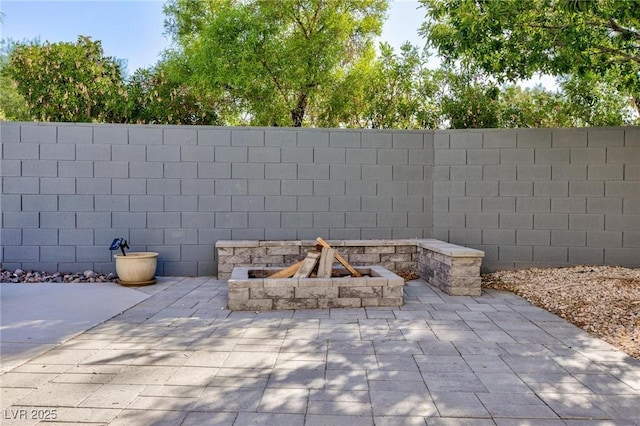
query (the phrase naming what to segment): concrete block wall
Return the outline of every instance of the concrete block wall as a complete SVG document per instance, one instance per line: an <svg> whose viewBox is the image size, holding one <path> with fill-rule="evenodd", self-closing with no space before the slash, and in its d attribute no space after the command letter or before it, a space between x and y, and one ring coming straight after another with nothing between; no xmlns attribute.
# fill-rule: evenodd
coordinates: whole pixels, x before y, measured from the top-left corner
<svg viewBox="0 0 640 426"><path fill-rule="evenodd" d="M270 239L313 239L319 236L327 239L422 238L431 234L433 133L414 131L359 131L323 129L238 128L53 123L24 123L4 122L0 124L2 194L0 198L2 221L0 261L3 268L74 271L92 269L104 273L115 269L108 247L115 236L128 239L132 250L159 251L158 275L216 275L215 242L219 240Z"/></svg>
<svg viewBox="0 0 640 426"><path fill-rule="evenodd" d="M564 266L572 264L609 264L640 267L640 129L636 127L619 128L477 130L436 132L434 142L435 149L433 182L434 188L433 237L485 251L483 269L488 270L537 266Z"/></svg>
<svg viewBox="0 0 640 426"><path fill-rule="evenodd" d="M583 263L640 266L640 127L614 128L410 131L172 126L1 122L0 128L2 192L1 197L0 261L3 268L72 271L91 269L106 273L115 269L108 247L114 237L125 237L135 250L159 251L159 275L216 275L215 243L219 240L243 240L372 239L435 238L485 251L484 270Z"/></svg>

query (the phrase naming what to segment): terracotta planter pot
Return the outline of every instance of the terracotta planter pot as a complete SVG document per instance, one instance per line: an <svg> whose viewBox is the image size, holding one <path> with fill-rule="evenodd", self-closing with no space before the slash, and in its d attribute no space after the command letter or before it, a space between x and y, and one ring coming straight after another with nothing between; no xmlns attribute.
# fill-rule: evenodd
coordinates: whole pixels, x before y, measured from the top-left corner
<svg viewBox="0 0 640 426"><path fill-rule="evenodd" d="M119 284L126 286L138 286L154 284L156 282L155 278L155 274L157 266L157 258L160 253L152 252L132 252L124 256L121 254L115 254L114 257L116 261L116 270L119 280Z"/></svg>

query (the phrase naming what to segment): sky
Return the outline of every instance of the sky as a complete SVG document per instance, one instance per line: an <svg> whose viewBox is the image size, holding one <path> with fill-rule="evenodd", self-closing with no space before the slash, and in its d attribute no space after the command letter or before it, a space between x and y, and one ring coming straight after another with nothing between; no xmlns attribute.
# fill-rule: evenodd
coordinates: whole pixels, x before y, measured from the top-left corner
<svg viewBox="0 0 640 426"><path fill-rule="evenodd" d="M130 74L138 68L146 68L155 64L160 58L160 53L170 45L170 39L164 35L164 27L163 0L121 0L117 1L99 0L50 1L14 0L0 0L0 10L3 14L0 35L2 39L10 38L16 41L39 39L43 42L76 42L78 35L90 36L94 40L101 40L105 55L127 60L127 69ZM417 32L424 19L424 13L418 9L419 2L412 0L396 0L391 2L381 41L385 41L397 48L406 40L422 48L424 41Z"/></svg>

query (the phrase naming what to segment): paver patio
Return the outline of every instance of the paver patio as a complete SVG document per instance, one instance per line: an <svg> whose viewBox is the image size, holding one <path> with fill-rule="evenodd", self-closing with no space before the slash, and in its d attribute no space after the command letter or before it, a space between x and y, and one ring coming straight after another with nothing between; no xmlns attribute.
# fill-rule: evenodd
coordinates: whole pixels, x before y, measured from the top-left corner
<svg viewBox="0 0 640 426"><path fill-rule="evenodd" d="M228 312L226 282L207 278L161 277L150 296L128 310L25 362L0 376L2 391L2 424L36 424L43 415L55 413L56 422L122 425L252 425L487 425L640 424L640 362L552 314L506 292L484 291L482 297L450 297L418 280L405 285L405 305L399 308L375 308L253 312Z"/></svg>

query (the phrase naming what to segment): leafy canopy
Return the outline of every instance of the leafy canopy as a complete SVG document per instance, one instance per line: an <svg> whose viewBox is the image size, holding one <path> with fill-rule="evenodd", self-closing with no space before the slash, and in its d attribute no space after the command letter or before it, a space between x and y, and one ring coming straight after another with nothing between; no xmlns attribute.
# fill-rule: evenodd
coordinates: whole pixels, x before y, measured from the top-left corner
<svg viewBox="0 0 640 426"><path fill-rule="evenodd" d="M624 0L420 0L426 12L427 21L422 25L421 32L426 38L428 44L449 61L468 59L481 69L499 80L527 79L537 72L558 76L571 75L577 78L601 78L621 93L631 98L636 108L640 111L640 2Z"/></svg>
<svg viewBox="0 0 640 426"><path fill-rule="evenodd" d="M220 98L234 99L237 114L247 116L250 123L255 125L302 126L308 118L310 106L334 86L338 74L355 63L372 48L373 36L380 34L388 0L244 0L209 0L205 1L171 0L165 7L167 31L171 34L191 68L190 82L201 90L205 90Z"/></svg>
<svg viewBox="0 0 640 426"><path fill-rule="evenodd" d="M26 121L31 120L31 116L25 100L18 91L16 82L9 77L6 69L8 62L8 58L16 43L11 40L2 40L0 43L0 120L21 121Z"/></svg>
<svg viewBox="0 0 640 426"><path fill-rule="evenodd" d="M121 107L121 98L127 96L122 77L121 65L113 58L104 56L100 41L93 41L88 37L80 36L76 43L46 43L42 45L35 43L17 45L11 53L5 71L10 78L17 83L17 90L25 99L32 115L38 119L46 121L74 121L78 122L101 121L109 121L122 114Z"/></svg>
<svg viewBox="0 0 640 426"><path fill-rule="evenodd" d="M171 0L166 6L166 27L175 44L154 67L138 70L125 80L123 62L104 55L100 43L81 36L76 43L26 42L0 45L0 119L23 120L124 122L143 123L342 127L388 129L434 128L612 126L639 122L631 106L640 107L638 84L639 62L638 1L585 0L421 0L429 18L422 28L429 44L446 57L439 70L428 69L428 52L405 43L397 52L384 42L374 50L374 37L380 32L388 0ZM562 90L556 93L537 88L524 89L502 83L528 77L538 72L555 74Z"/></svg>
<svg viewBox="0 0 640 426"><path fill-rule="evenodd" d="M221 124L215 100L207 97L206 92L200 92L185 83L188 66L176 56L169 59L160 60L154 67L147 69L138 69L127 81L128 98L127 107L128 121L136 123L155 124L168 124L217 125Z"/></svg>
<svg viewBox="0 0 640 426"><path fill-rule="evenodd" d="M329 127L345 127L385 129L437 128L439 115L434 101L437 85L433 78L434 72L426 68L428 56L425 51L419 52L418 48L408 43L403 44L398 54L388 43L380 43L379 55L364 56L340 78L327 103L320 107L320 124Z"/></svg>

